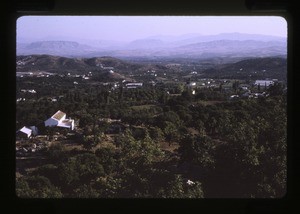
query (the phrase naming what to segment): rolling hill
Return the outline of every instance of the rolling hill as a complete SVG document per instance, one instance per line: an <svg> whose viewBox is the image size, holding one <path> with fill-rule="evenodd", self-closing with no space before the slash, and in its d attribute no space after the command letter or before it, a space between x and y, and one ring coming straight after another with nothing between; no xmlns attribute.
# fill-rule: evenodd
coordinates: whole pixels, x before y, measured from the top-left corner
<svg viewBox="0 0 300 214"><path fill-rule="evenodd" d="M160 60L146 63L135 63L126 61L112 57L74 58L71 58L48 55L32 55L28 56L17 56L17 62L16 72L46 72L62 74L86 74L90 72L97 75L98 79L113 80L128 79L132 79L132 75L139 76L139 79L148 78L143 75L154 69L157 74L167 73L174 74L175 68L168 66L168 62L164 63L160 63ZM234 62L228 63L228 60L212 62L215 65L210 65L208 69L204 69L198 73L202 78L206 77L211 78L225 78L248 79L263 79L268 78L273 79L286 80L287 76L287 62L286 58L276 57L261 57L259 58L242 58L239 60ZM204 60L198 60L191 63L200 65L203 67ZM182 72L189 72L189 70L182 70ZM180 68L179 70L175 73L180 72Z"/></svg>
<svg viewBox="0 0 300 214"><path fill-rule="evenodd" d="M209 77L225 78L256 79L265 79L267 78L272 79L287 80L287 62L286 58L274 57L265 57L263 58L259 58L245 59L235 63L225 64L219 65L212 69L208 69L203 72L203 75Z"/></svg>
<svg viewBox="0 0 300 214"><path fill-rule="evenodd" d="M100 73L106 76L110 74L113 76L118 77L117 71L127 72L136 69L140 68L141 66L133 63L129 63L115 58L110 57L78 58L70 58L57 56L47 55L31 55L29 56L17 56L16 60L17 65L16 70L18 72L46 72L64 74L68 73L73 74L86 74L87 72L91 72ZM109 72L111 70L115 71L113 73Z"/></svg>

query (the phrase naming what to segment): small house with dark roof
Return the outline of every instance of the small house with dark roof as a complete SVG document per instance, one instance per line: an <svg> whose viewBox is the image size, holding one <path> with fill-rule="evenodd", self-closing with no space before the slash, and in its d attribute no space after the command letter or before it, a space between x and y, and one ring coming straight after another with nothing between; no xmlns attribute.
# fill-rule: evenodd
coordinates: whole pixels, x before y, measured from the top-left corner
<svg viewBox="0 0 300 214"><path fill-rule="evenodd" d="M60 111L58 111L48 119L44 122L46 127L52 127L56 126L60 127L69 128L72 130L74 129L74 120L70 119L66 119L66 113L63 112L59 110Z"/></svg>

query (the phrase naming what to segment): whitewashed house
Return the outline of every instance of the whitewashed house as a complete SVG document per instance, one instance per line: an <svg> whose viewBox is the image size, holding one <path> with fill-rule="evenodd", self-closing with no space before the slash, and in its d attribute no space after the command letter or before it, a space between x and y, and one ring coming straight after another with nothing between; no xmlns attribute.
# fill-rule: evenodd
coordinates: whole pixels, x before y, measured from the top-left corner
<svg viewBox="0 0 300 214"><path fill-rule="evenodd" d="M196 86L196 82L191 82L186 85L191 88L191 87L195 87Z"/></svg>
<svg viewBox="0 0 300 214"><path fill-rule="evenodd" d="M16 132L18 133L16 133L18 138L30 138L32 135L32 131L31 129L24 126L25 127L23 127Z"/></svg>
<svg viewBox="0 0 300 214"><path fill-rule="evenodd" d="M254 84L255 85L264 86L269 87L269 86L274 84L274 81L270 80L256 80Z"/></svg>
<svg viewBox="0 0 300 214"><path fill-rule="evenodd" d="M132 88L136 88L144 86L143 85L143 83L139 83L133 82L135 83L127 83L126 86L128 89Z"/></svg>
<svg viewBox="0 0 300 214"><path fill-rule="evenodd" d="M69 128L72 130L74 129L74 120L72 119L66 119L66 113L63 112L59 110L52 116L44 122L46 127L51 127L56 126L60 127Z"/></svg>

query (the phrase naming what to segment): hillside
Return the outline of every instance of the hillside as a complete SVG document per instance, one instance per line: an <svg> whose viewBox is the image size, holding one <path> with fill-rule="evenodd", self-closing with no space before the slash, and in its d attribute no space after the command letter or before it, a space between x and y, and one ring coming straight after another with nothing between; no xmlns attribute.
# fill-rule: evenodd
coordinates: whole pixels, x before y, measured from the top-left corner
<svg viewBox="0 0 300 214"><path fill-rule="evenodd" d="M263 41L247 40L243 41L233 40L217 40L215 41L196 43L184 46L179 47L173 50L170 54L183 53L187 56L200 56L204 58L211 57L216 57L220 56L225 57L266 57L280 55L285 55L287 50L286 44L284 42L272 41Z"/></svg>
<svg viewBox="0 0 300 214"><path fill-rule="evenodd" d="M31 55L29 56L17 56L17 72L35 72L42 71L54 73L76 73L80 74L92 71L94 72L98 72L110 70L118 70L127 71L138 68L139 66L135 64L126 62L115 58L110 57L78 58L70 58L48 55Z"/></svg>
<svg viewBox="0 0 300 214"><path fill-rule="evenodd" d="M268 57L264 58L255 58L242 60L235 63L219 65L219 66L213 69L208 69L203 72L203 75L210 77L227 78L256 79L260 78L263 79L267 78L274 79L286 80L287 76L287 61L285 58L275 57Z"/></svg>
<svg viewBox="0 0 300 214"><path fill-rule="evenodd" d="M45 72L63 74L86 74L91 71L99 80L113 80L130 79L134 76L139 81L147 79L156 80L155 76L160 77L165 73L169 73L169 79L176 76L180 78L180 72L190 72L190 65L199 66L201 78L207 77L212 78L225 78L248 79L262 79L269 78L273 79L286 80L287 72L287 62L285 58L275 57L250 58L246 59L241 58L240 60L231 62L229 60L214 58L215 61L200 60L192 61L185 61L181 59L179 66L170 66L173 64L158 58L156 61L150 61L141 63L125 61L112 57L104 56L106 57L80 58L70 58L47 55L32 55L28 56L17 56L17 72ZM206 66L205 62L209 63L209 66Z"/></svg>

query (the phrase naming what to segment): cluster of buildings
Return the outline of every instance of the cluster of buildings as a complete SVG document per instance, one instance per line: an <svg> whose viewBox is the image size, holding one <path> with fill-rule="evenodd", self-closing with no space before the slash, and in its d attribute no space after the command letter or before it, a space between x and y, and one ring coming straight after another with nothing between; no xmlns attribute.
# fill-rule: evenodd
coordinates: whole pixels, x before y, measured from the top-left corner
<svg viewBox="0 0 300 214"><path fill-rule="evenodd" d="M67 73L67 77L73 77L80 78L81 76L81 78L86 80L90 79L93 75L92 72L88 72L87 74L79 75L80 74L75 74ZM59 75L62 77L64 77L64 75Z"/></svg>
<svg viewBox="0 0 300 214"><path fill-rule="evenodd" d="M253 92L246 86L241 85L240 88L243 92L242 94L238 95L237 94L233 95L230 96L229 99L232 100L240 98L255 98L264 97L268 97L269 95L266 91L260 92L253 93L255 92ZM278 81L277 79L272 79L274 80L257 80L254 82L254 86L260 87L264 87L267 88L274 84L274 83Z"/></svg>
<svg viewBox="0 0 300 214"><path fill-rule="evenodd" d="M30 89L26 90L27 89L22 89L19 91L26 93L26 92L29 93L37 93L34 89Z"/></svg>
<svg viewBox="0 0 300 214"><path fill-rule="evenodd" d="M255 98L264 97L268 97L269 95L269 94L265 92L260 93L256 93L246 92L241 95L232 95L228 98L231 100L237 99L240 98Z"/></svg>
<svg viewBox="0 0 300 214"><path fill-rule="evenodd" d="M277 79L272 79L274 80L256 80L254 84L255 85L260 86L264 86L269 87L269 86L274 84L274 83L278 81Z"/></svg>
<svg viewBox="0 0 300 214"><path fill-rule="evenodd" d="M66 113L63 112L59 110L57 112L45 121L44 122L45 127L58 127L67 128L71 130L74 130L75 127L74 122L75 122L74 119L68 118L66 118ZM17 138L30 138L33 136L39 135L38 134L38 130L36 126L32 126L28 127L25 126L18 130L16 134Z"/></svg>
<svg viewBox="0 0 300 214"><path fill-rule="evenodd" d="M36 71L38 72L16 72L16 76L21 78L24 77L47 77L52 76L57 74L42 71L40 72Z"/></svg>

